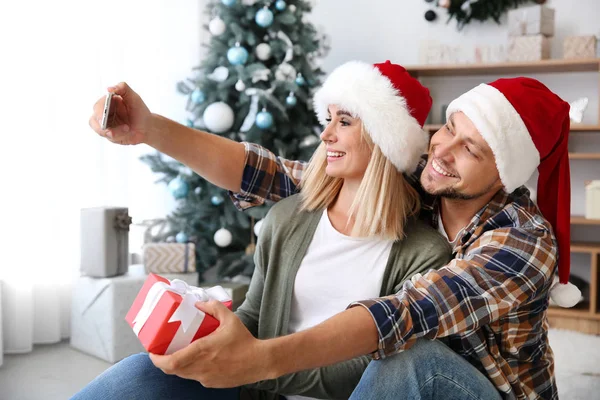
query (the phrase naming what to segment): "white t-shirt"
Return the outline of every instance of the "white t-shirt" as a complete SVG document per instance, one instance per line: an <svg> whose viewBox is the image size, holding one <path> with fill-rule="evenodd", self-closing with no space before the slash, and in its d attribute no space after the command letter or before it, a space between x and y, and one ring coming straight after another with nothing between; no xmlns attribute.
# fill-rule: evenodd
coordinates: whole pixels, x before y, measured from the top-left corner
<svg viewBox="0 0 600 400"><path fill-rule="evenodd" d="M392 246L394 240L349 237L337 231L330 222L327 211L324 211L307 252L300 265L294 284L289 325L289 334L310 328L343 311L353 301L379 297L384 273ZM290 400L305 400L310 398L302 396L285 396Z"/></svg>

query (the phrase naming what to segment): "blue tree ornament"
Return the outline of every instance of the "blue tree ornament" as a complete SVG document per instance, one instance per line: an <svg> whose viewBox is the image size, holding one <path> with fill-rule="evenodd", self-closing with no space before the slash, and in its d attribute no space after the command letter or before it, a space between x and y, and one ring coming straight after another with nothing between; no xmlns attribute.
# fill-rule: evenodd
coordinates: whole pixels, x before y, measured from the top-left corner
<svg viewBox="0 0 600 400"><path fill-rule="evenodd" d="M203 91L197 88L192 92L191 99L194 104L202 104L206 99L206 97Z"/></svg>
<svg viewBox="0 0 600 400"><path fill-rule="evenodd" d="M175 240L179 243L187 243L188 241L188 236L185 232L181 231L176 235Z"/></svg>
<svg viewBox="0 0 600 400"><path fill-rule="evenodd" d="M262 111L257 114L255 121L256 125L261 129L266 129L270 128L273 124L273 118L272 114L264 109Z"/></svg>
<svg viewBox="0 0 600 400"><path fill-rule="evenodd" d="M186 122L186 126L192 128L194 128L195 124L194 126L194 121L191 119L187 119Z"/></svg>
<svg viewBox="0 0 600 400"><path fill-rule="evenodd" d="M264 28L270 27L273 22L274 18L273 12L269 9L266 7L264 7L257 12L255 16L255 20L258 25Z"/></svg>
<svg viewBox="0 0 600 400"><path fill-rule="evenodd" d="M185 180L178 176L174 179L170 181L168 185L168 189L172 196L176 199L180 199L184 198L188 195L189 189L189 185Z"/></svg>
<svg viewBox="0 0 600 400"><path fill-rule="evenodd" d="M239 43L236 43L236 46L229 49L227 53L227 58L229 62L233 65L242 65L246 63L248 59L249 54L247 50L243 47L241 47Z"/></svg>
<svg viewBox="0 0 600 400"><path fill-rule="evenodd" d="M221 3L226 6L229 7L233 6L237 1L238 0L221 0Z"/></svg>
<svg viewBox="0 0 600 400"><path fill-rule="evenodd" d="M222 204L223 204L224 200L223 197L222 197L218 195L215 195L211 197L211 204L215 205L213 206L218 206Z"/></svg>
<svg viewBox="0 0 600 400"><path fill-rule="evenodd" d="M297 103L297 99L293 92L291 92L286 98L286 102L287 106L292 107L296 106Z"/></svg>
<svg viewBox="0 0 600 400"><path fill-rule="evenodd" d="M283 0L277 0L275 4L275 6L277 10L282 11L286 9L287 5L285 1Z"/></svg>
<svg viewBox="0 0 600 400"><path fill-rule="evenodd" d="M298 73L297 77L296 77L295 81L298 86L302 86L306 84L305 78L303 77L301 73Z"/></svg>

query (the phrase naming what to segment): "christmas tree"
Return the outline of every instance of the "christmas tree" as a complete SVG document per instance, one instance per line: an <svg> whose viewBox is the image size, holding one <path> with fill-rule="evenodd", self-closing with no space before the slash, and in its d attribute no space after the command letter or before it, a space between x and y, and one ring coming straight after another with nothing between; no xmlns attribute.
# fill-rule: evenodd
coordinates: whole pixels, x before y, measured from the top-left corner
<svg viewBox="0 0 600 400"><path fill-rule="evenodd" d="M247 141L260 144L280 156L293 159L308 160L318 144L320 128L311 106L310 99L314 89L320 85L323 73L317 65L327 50L325 35L318 33L314 26L305 20L305 15L311 11L311 4L302 0L283 1L222 0L210 2L207 7L210 23L206 27L211 34L206 56L192 77L178 83L177 90L188 98L187 109L190 115L186 125L239 141ZM253 259L255 236L260 227L260 221L267 213L269 205L252 208L243 213L238 211L228 197L227 192L209 183L175 160L158 153L141 157L153 171L162 175L158 182L166 183L171 194L179 200L176 210L167 217L167 228L151 239L156 241L196 242L196 269L201 272L216 265L218 277L231 277L240 274L250 276L254 268Z"/></svg>

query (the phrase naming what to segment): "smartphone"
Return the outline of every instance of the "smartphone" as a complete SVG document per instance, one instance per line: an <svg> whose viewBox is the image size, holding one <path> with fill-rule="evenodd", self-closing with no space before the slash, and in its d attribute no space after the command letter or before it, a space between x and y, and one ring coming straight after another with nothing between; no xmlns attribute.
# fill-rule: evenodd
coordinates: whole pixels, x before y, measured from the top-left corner
<svg viewBox="0 0 600 400"><path fill-rule="evenodd" d="M108 127L108 122L110 114L110 110L113 94L114 93L109 92L106 97L103 112L101 123L101 129L105 131Z"/></svg>

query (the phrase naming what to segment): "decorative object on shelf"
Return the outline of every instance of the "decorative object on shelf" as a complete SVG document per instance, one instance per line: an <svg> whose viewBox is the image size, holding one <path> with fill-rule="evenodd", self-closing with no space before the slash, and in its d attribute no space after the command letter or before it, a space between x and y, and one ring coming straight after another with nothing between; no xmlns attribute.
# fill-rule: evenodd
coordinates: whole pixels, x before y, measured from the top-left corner
<svg viewBox="0 0 600 400"><path fill-rule="evenodd" d="M169 192L175 199L179 200L184 198L188 195L189 191L189 185L182 177L178 176L170 181L167 187Z"/></svg>
<svg viewBox="0 0 600 400"><path fill-rule="evenodd" d="M144 245L143 250L143 262L146 273L187 273L196 272L195 243L191 242L186 242L182 243L149 243Z"/></svg>
<svg viewBox="0 0 600 400"><path fill-rule="evenodd" d="M464 63L468 61L463 46L459 44L447 45L449 44L442 44L435 40L424 40L420 42L419 51L419 62L422 64L438 65L443 64L445 65L460 64Z"/></svg>
<svg viewBox="0 0 600 400"><path fill-rule="evenodd" d="M125 274L128 268L129 246L129 227L131 223L131 218L128 214L128 208L97 207L80 209L80 243L81 247L80 254L80 270L83 275L94 277L110 277Z"/></svg>
<svg viewBox="0 0 600 400"><path fill-rule="evenodd" d="M247 62L249 55L248 51L243 47L241 46L239 42L236 42L235 46L229 49L227 53L227 58L229 62L233 65L243 65Z"/></svg>
<svg viewBox="0 0 600 400"><path fill-rule="evenodd" d="M570 110L569 112L570 120L576 123L581 123L583 120L583 116L589 102L588 98L580 98L570 103Z"/></svg>
<svg viewBox="0 0 600 400"><path fill-rule="evenodd" d="M586 200L585 217L588 219L600 219L600 180L595 180L591 181L585 181L585 194Z"/></svg>
<svg viewBox="0 0 600 400"><path fill-rule="evenodd" d="M592 58L596 57L597 38L593 35L588 35L586 36L570 36L565 38L563 44L563 58L568 59L575 59Z"/></svg>
<svg viewBox="0 0 600 400"><path fill-rule="evenodd" d="M555 28L555 9L541 5L533 5L508 11L508 26L509 36L543 35L549 37L554 36Z"/></svg>
<svg viewBox="0 0 600 400"><path fill-rule="evenodd" d="M182 231L178 233L177 234L175 237L177 243L187 243L188 241L188 235L184 232Z"/></svg>
<svg viewBox="0 0 600 400"><path fill-rule="evenodd" d="M484 64L497 63L506 62L506 53L504 45L476 45L474 52L474 62Z"/></svg>
<svg viewBox="0 0 600 400"><path fill-rule="evenodd" d="M214 18L209 22L209 31L214 37L219 36L223 34L226 30L226 25L224 21L219 17L218 16Z"/></svg>
<svg viewBox="0 0 600 400"><path fill-rule="evenodd" d="M266 6L256 12L255 18L255 22L260 26L264 28L267 28L272 25L274 18L273 12L267 7Z"/></svg>
<svg viewBox="0 0 600 400"><path fill-rule="evenodd" d="M271 56L271 46L267 43L260 43L256 48L255 52L258 59L262 61L264 61L268 60Z"/></svg>
<svg viewBox="0 0 600 400"><path fill-rule="evenodd" d="M457 21L457 29L461 30L465 25L469 24L473 19L481 22L485 22L491 19L500 25L502 15L508 11L517 8L519 5L532 2L532 0L453 0L449 2L447 9L449 17L448 22L454 19Z"/></svg>
<svg viewBox="0 0 600 400"><path fill-rule="evenodd" d="M213 317L198 310L195 306L195 302L215 300L222 302L225 306L231 310L232 302L228 294L222 287L218 286L207 289L190 286L182 280L177 279L170 281L161 276L154 274L150 274L135 299L125 318L144 347L149 352L156 354L170 354L185 347L195 340L212 332L219 326L219 322Z"/></svg>
<svg viewBox="0 0 600 400"><path fill-rule="evenodd" d="M437 18L437 13L433 10L427 10L424 15L424 17L428 22L432 22L436 20Z"/></svg>
<svg viewBox="0 0 600 400"><path fill-rule="evenodd" d="M446 111L448 107L448 105L447 104L443 104L441 107L440 122L441 124L445 124L447 122Z"/></svg>
<svg viewBox="0 0 600 400"><path fill-rule="evenodd" d="M269 112L264 108L263 107L262 111L257 114L255 122L257 127L264 130L264 129L268 129L272 127L273 123L273 117L271 113Z"/></svg>
<svg viewBox="0 0 600 400"><path fill-rule="evenodd" d="M225 228L221 228L215 232L213 239L214 239L215 244L222 248L227 247L232 243L233 237L231 232Z"/></svg>
<svg viewBox="0 0 600 400"><path fill-rule="evenodd" d="M510 37L507 52L507 60L513 62L517 62L538 61L548 59L550 58L550 39L542 35L532 35L528 36Z"/></svg>
<svg viewBox="0 0 600 400"><path fill-rule="evenodd" d="M209 131L216 133L222 133L228 131L233 126L234 120L234 115L233 111L229 105L223 102L216 102L209 105L205 110L203 114L203 121Z"/></svg>

